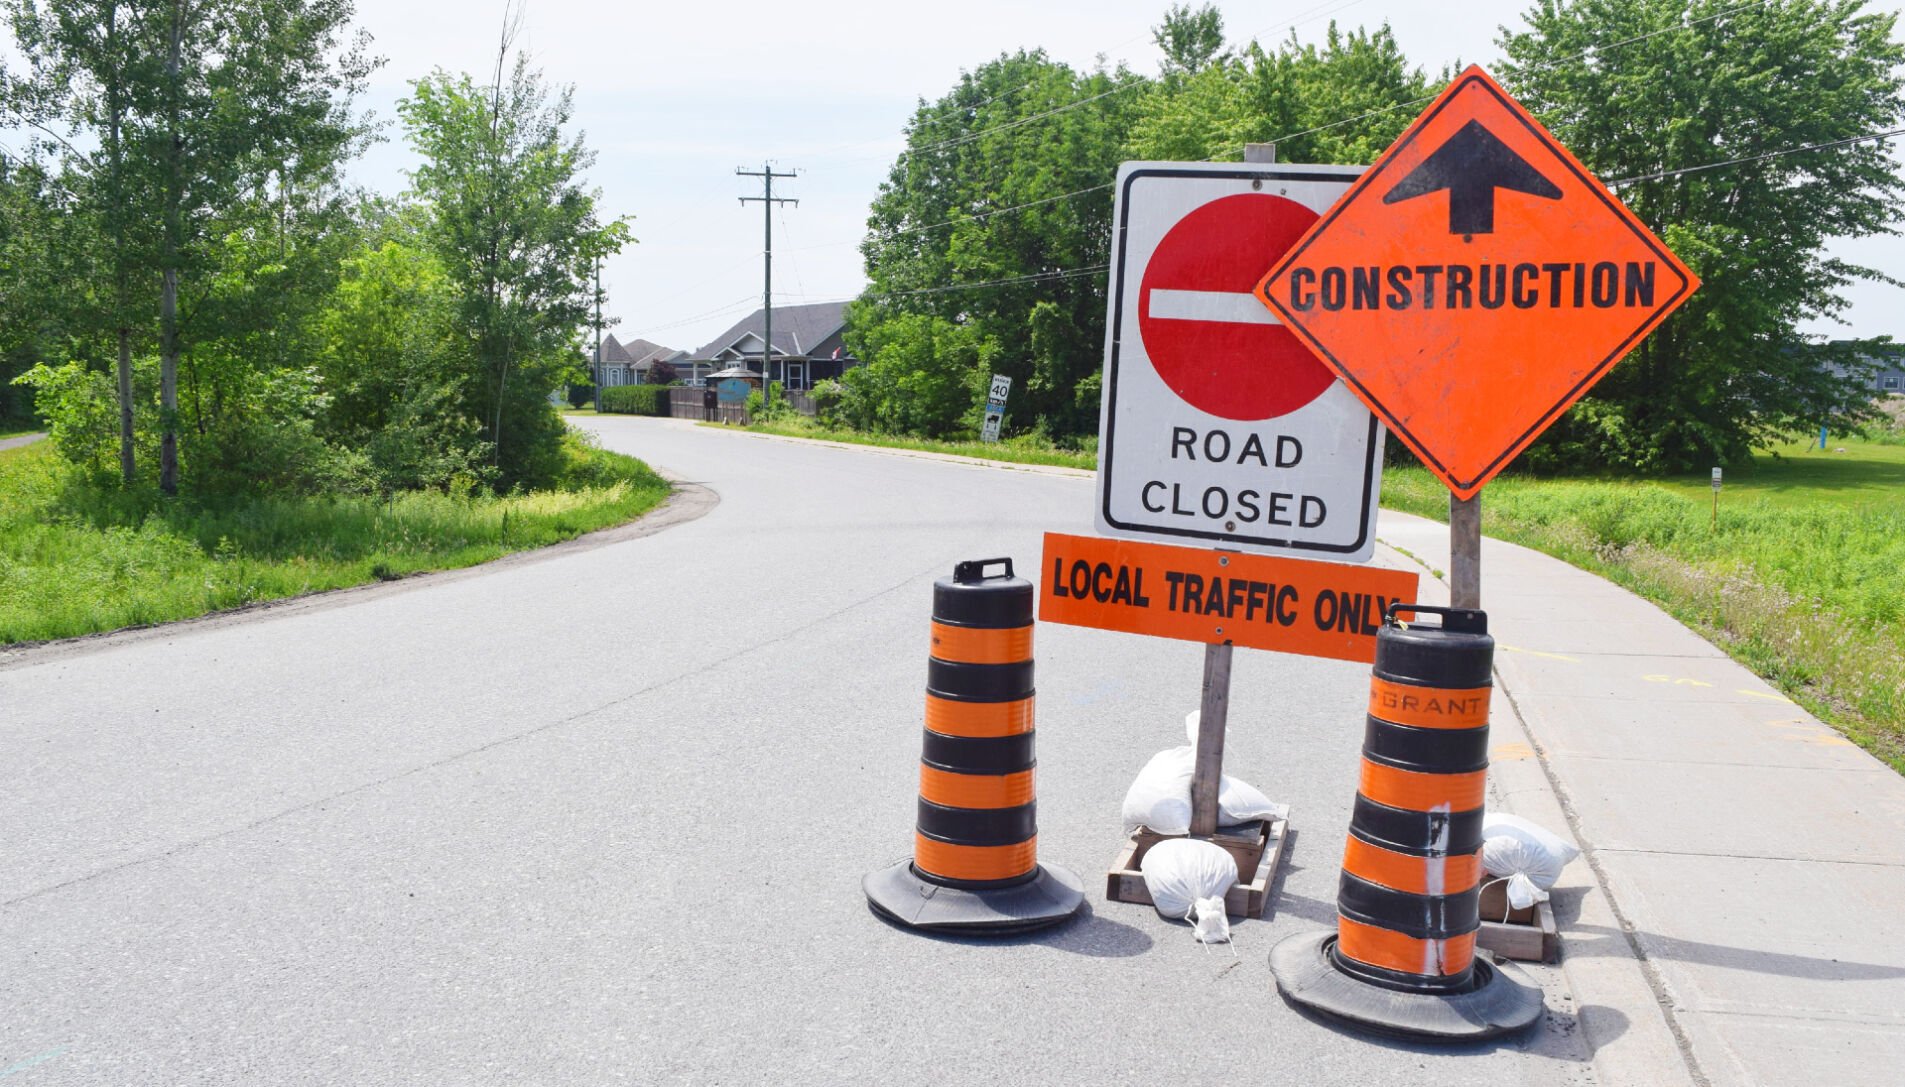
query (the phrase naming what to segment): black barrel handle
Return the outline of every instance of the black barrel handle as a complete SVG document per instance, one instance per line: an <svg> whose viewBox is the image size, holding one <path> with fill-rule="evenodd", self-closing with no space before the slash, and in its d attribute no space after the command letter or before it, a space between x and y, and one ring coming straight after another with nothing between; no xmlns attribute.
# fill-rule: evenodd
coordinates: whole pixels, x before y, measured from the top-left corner
<svg viewBox="0 0 1905 1087"><path fill-rule="evenodd" d="M1485 612L1477 609L1458 609L1397 601L1390 604L1384 614L1385 626L1400 627L1396 614L1403 612L1438 615L1442 620L1440 629L1451 632L1483 634L1487 633L1487 617Z"/></svg>
<svg viewBox="0 0 1905 1087"><path fill-rule="evenodd" d="M960 583L971 583L989 579L983 572L986 567L1004 564L1004 573L993 577L1013 578L1014 574L1011 558L1002 557L980 560L963 561L956 564L953 576L954 581Z"/></svg>

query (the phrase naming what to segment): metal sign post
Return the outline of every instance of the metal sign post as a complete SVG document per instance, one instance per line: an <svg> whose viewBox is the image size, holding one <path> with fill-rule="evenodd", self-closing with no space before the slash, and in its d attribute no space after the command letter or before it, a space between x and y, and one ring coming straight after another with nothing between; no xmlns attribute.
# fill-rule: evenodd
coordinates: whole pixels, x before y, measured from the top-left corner
<svg viewBox="0 0 1905 1087"><path fill-rule="evenodd" d="M1450 493L1450 530L1451 552L1450 581L1452 607L1475 610L1481 609L1480 576L1481 515L1481 495L1478 491L1474 496L1464 499Z"/></svg>
<svg viewBox="0 0 1905 1087"><path fill-rule="evenodd" d="M999 440L1005 404L1009 396L1011 385L1010 375L993 374L990 380L981 439L990 444Z"/></svg>

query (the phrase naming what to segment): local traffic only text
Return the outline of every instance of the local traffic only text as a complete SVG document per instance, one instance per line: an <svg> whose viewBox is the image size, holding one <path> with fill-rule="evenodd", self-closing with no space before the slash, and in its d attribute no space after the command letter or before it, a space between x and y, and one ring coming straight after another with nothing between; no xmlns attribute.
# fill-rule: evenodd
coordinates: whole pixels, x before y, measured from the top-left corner
<svg viewBox="0 0 1905 1087"><path fill-rule="evenodd" d="M1375 635L1390 604L1414 600L1417 575L1400 571L1131 541L1046 534L1039 616L1044 620L1210 643L1221 643L1349 660L1373 661Z"/></svg>

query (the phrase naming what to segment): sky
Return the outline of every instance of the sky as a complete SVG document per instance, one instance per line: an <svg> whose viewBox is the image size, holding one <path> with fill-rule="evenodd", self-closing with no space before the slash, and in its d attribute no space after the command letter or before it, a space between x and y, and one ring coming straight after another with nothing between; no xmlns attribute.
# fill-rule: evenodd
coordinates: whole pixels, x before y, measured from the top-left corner
<svg viewBox="0 0 1905 1087"><path fill-rule="evenodd" d="M576 123L599 156L588 174L605 214L631 215L636 243L603 266L613 334L692 350L761 304L763 207L736 198L761 195L760 179L735 176L736 169L794 171L798 177L776 181L776 195L798 198L773 214L776 305L849 298L866 284L858 250L868 211L919 98L937 99L966 71L1004 52L1036 47L1079 69L1105 61L1154 75L1158 57L1150 36L1169 0L968 0L953 7L889 2L715 0L681 3L610 4L583 0L529 0L519 43L552 82L574 86ZM388 63L375 75L366 104L392 125L354 171L357 181L377 191L397 192L415 161L395 128L395 106L413 81L437 67L489 77L503 18L503 0L412 0L398 4L361 2L358 20ZM1290 0L1220 3L1229 40L1319 38L1333 18L1346 27L1390 24L1406 57L1430 71L1457 60L1491 62L1500 25L1520 29L1527 0L1469 0L1457 6L1413 0ZM1838 336L1891 334L1905 341L1905 288L1860 284L1851 291L1850 329L1824 323L1805 330ZM1905 278L1905 238L1841 242L1835 254ZM1905 0L1880 0L1874 8L1898 11Z"/></svg>

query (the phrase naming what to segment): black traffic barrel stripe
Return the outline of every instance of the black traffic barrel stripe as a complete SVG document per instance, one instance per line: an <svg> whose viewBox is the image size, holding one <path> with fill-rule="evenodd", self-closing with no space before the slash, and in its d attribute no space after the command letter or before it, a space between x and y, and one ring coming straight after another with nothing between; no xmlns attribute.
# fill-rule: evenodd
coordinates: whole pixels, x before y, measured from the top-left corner
<svg viewBox="0 0 1905 1087"><path fill-rule="evenodd" d="M1390 682L1441 688L1464 689L1490 686L1494 640L1489 634L1446 631L1433 627L1406 628L1384 627L1380 633L1372 674Z"/></svg>
<svg viewBox="0 0 1905 1087"><path fill-rule="evenodd" d="M1359 793L1355 798L1350 829L1351 833L1372 844L1406 854L1429 855L1439 852L1451 855L1472 853L1482 845L1483 809L1450 813L1425 813L1394 808L1371 800Z"/></svg>
<svg viewBox="0 0 1905 1087"><path fill-rule="evenodd" d="M1016 807L996 809L965 809L942 806L921 798L918 802L917 829L931 838L954 844L977 846L1013 845L1026 841L1036 835L1036 801Z"/></svg>
<svg viewBox="0 0 1905 1087"><path fill-rule="evenodd" d="M1034 662L1029 660L1007 664L975 664L943 661L929 656L927 691L939 697L970 702L993 702L1016 701L1034 694Z"/></svg>
<svg viewBox="0 0 1905 1087"><path fill-rule="evenodd" d="M1007 774L1031 769L1036 765L1034 732L998 737L971 738L948 736L927 729L924 733L922 760L938 769L964 773Z"/></svg>
<svg viewBox="0 0 1905 1087"><path fill-rule="evenodd" d="M1435 773L1459 773L1485 769L1488 764L1488 728L1484 726L1466 729L1422 728L1396 724L1367 716L1363 754L1373 761L1401 769Z"/></svg>
<svg viewBox="0 0 1905 1087"><path fill-rule="evenodd" d="M1458 889L1466 893L1430 896L1398 891L1363 880L1344 871L1339 878L1338 907L1343 915L1360 922L1419 939L1438 940L1465 935L1479 930L1479 899L1472 887Z"/></svg>

